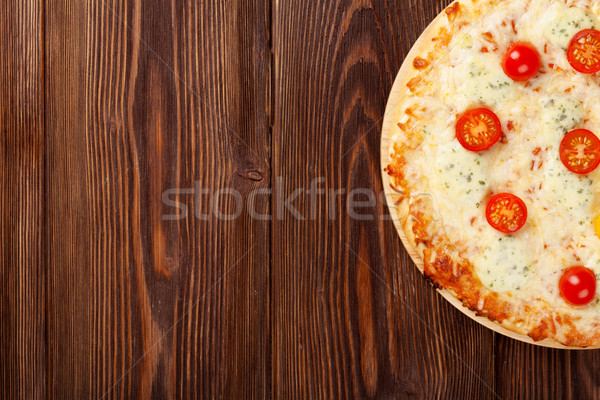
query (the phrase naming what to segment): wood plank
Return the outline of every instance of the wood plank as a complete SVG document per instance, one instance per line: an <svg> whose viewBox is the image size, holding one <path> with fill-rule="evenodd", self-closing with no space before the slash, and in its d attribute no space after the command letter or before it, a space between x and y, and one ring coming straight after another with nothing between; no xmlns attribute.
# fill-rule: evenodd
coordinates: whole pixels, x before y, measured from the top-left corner
<svg viewBox="0 0 600 400"><path fill-rule="evenodd" d="M44 68L42 6L40 1L17 1L3 8L0 17L0 56L2 60L0 67L0 109L0 186L2 190L0 202L0 235L2 242L0 249L0 307L2 319L0 330L0 397L5 399L14 398L33 399L44 398L46 381L45 370L45 279L43 238L44 202Z"/></svg>
<svg viewBox="0 0 600 400"><path fill-rule="evenodd" d="M48 216L50 293L49 316L49 398L165 398L227 395L234 398L265 397L268 392L269 242L258 239L268 236L269 222L251 219L245 204L253 190L269 187L269 79L270 54L268 50L269 10L267 1L195 2L120 0L57 3L47 0L48 56L48 167L47 176L50 207ZM260 214L269 213L269 196L258 196L253 208ZM169 201L188 207L186 218L164 219L178 210ZM243 205L239 218L228 220L216 218L216 212L235 213L237 205ZM239 191L241 198L215 193L224 187ZM206 189L207 195L188 193L193 189ZM210 214L205 220L197 214Z"/></svg>
<svg viewBox="0 0 600 400"><path fill-rule="evenodd" d="M192 187L195 183L213 195L201 195L193 205L203 215L213 214L205 221L189 218L180 223L185 245L184 250L190 266L182 277L186 283L181 292L183 298L178 304L177 315L181 315L192 305L198 304L182 321L176 332L176 392L178 397L266 398L269 392L269 271L270 255L268 238L270 229L269 221L253 218L251 214L265 215L269 213L270 199L266 190L270 185L270 123L268 114L270 103L269 0L211 1L185 2L174 22L179 40L177 70L187 85L181 84L180 106L182 115L182 187ZM237 205L243 205L239 217L228 222L215 217L216 213L235 214ZM240 196L236 202L231 196L218 197L217 192L222 188L235 190Z"/></svg>
<svg viewBox="0 0 600 400"><path fill-rule="evenodd" d="M278 2L274 11L275 97L276 101L273 154L273 177L284 176L284 180L275 185L274 199L286 199L298 188L309 189L316 178L323 178L318 187L325 188L325 193L314 194L302 193L293 204L305 220L299 220L288 211L273 225L273 395L278 398L306 397L325 398L378 398L399 397L494 398L493 334L465 317L437 295L409 260L390 221L381 219L387 215L386 205L379 201L360 210L367 220L352 219L345 206L352 190L374 188L382 190L378 167L381 118L391 86L404 57L422 30L442 9L443 4L425 1L357 1L324 1L300 7L291 2ZM357 196L367 201L367 194Z"/></svg>
<svg viewBox="0 0 600 400"><path fill-rule="evenodd" d="M385 103L397 71L412 44L430 21L442 10L447 1L332 1L312 3L276 2L274 13L275 99L276 103L273 136L273 165L274 199L283 209L281 218L274 219L272 284L273 394L275 398L382 398L416 396L426 398L494 398L493 333L471 321L443 300L425 281L403 249L391 222L381 218L389 214L381 200L359 210L366 220L350 217L346 204L352 190L374 188L382 190L379 174L379 140ZM292 196L297 188L304 188L292 204L305 219L298 219L279 202ZM306 192L317 178L323 178L318 184L327 194ZM368 200L365 193L356 199Z"/></svg>
<svg viewBox="0 0 600 400"><path fill-rule="evenodd" d="M571 399L593 399L600 398L600 374L597 369L600 364L600 350L585 350L565 351L542 348L522 343L497 335L496 340L496 385L498 395L504 399L516 398Z"/></svg>

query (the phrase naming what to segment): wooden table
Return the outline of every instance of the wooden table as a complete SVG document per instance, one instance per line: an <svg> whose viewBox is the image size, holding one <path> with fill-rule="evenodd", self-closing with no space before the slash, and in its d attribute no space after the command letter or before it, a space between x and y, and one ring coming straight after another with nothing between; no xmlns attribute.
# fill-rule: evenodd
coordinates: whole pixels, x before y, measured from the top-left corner
<svg viewBox="0 0 600 400"><path fill-rule="evenodd" d="M409 260L395 232L384 203L368 194L383 191L378 167L381 121L392 82L412 43L449 0L155 0L19 0L3 6L0 18L0 181L2 185L0 268L0 370L2 399L163 398L465 398L599 398L600 392L599 351L557 351L518 343L478 326L439 297ZM364 202L358 211L346 209L349 197Z"/></svg>

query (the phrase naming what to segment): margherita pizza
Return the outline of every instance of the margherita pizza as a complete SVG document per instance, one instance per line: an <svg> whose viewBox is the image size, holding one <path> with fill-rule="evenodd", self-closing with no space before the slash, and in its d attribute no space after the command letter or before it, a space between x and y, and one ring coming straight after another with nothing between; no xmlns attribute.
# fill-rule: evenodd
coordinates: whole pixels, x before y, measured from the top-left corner
<svg viewBox="0 0 600 400"><path fill-rule="evenodd" d="M388 105L388 117L395 121L385 170L397 196L394 204L407 240L423 260L425 275L459 299L466 307L512 331L527 335L537 341L548 338L568 346L600 346L600 295L596 289L600 271L600 15L600 2L589 0L461 0L450 5L418 41L395 85L402 88L397 104Z"/></svg>

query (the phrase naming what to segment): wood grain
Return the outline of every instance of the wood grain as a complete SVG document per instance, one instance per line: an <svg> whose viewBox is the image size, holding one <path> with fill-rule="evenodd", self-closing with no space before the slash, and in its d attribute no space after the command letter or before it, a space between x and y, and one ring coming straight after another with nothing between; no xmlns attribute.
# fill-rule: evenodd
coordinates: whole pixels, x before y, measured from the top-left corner
<svg viewBox="0 0 600 400"><path fill-rule="evenodd" d="M2 242L0 249L0 313L2 321L0 325L0 398L7 399L19 396L28 399L44 398L46 381L45 370L45 311L46 302L43 236L44 206L44 62L42 18L43 8L39 1L18 1L11 7L3 7L0 16L0 104L0 185L2 189L0 204L0 235Z"/></svg>
<svg viewBox="0 0 600 400"><path fill-rule="evenodd" d="M48 52L47 86L48 188L48 259L50 303L48 320L48 395L52 398L170 398L223 395L230 398L263 397L268 393L269 331L268 312L269 242L257 239L268 237L269 222L251 220L245 207L237 220L217 219L215 213L233 214L238 206L235 197L215 194L223 187L238 190L242 203L253 189L269 187L269 148L268 83L270 56L268 49L269 8L266 2L153 2L108 0L95 2L47 2ZM178 210L163 203L163 191L178 188L184 192L168 192L168 198L187 207L188 215L182 219L162 220ZM259 197L253 209L262 214L268 213L269 197ZM206 194L191 195L192 189L206 190Z"/></svg>
<svg viewBox="0 0 600 400"><path fill-rule="evenodd" d="M293 204L306 220L295 219L290 213L273 223L273 393L275 398L378 398L403 397L492 398L494 387L493 334L468 320L439 297L425 282L404 251L390 222L381 219L388 214L382 201L362 211L371 221L352 218L344 207L350 191L361 188L382 190L378 165L381 122L387 96L400 65L416 36L442 8L442 4L429 2L322 1L301 8L290 2L279 2L275 10L274 28L275 80L275 113L273 159L273 177L282 176L286 179L274 188L275 198L288 198L297 187L309 189L313 180L322 176L321 188L344 191L335 198L305 194Z"/></svg>

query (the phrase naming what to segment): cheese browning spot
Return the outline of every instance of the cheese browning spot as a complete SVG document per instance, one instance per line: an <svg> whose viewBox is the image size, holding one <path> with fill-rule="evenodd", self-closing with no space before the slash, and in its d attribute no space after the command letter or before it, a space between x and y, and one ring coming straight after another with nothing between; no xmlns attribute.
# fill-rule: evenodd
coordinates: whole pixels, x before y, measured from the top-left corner
<svg viewBox="0 0 600 400"><path fill-rule="evenodd" d="M429 66L429 62L426 60L420 57L416 57L413 62L413 64L414 68L419 70L427 68Z"/></svg>
<svg viewBox="0 0 600 400"><path fill-rule="evenodd" d="M458 14L460 9L460 4L459 2L455 2L455 3L449 6L445 11L449 21L453 22Z"/></svg>
<svg viewBox="0 0 600 400"><path fill-rule="evenodd" d="M421 83L422 79L421 77L417 76L418 77L413 78L407 83L407 87L408 87L410 91L414 93L416 90L417 86Z"/></svg>

